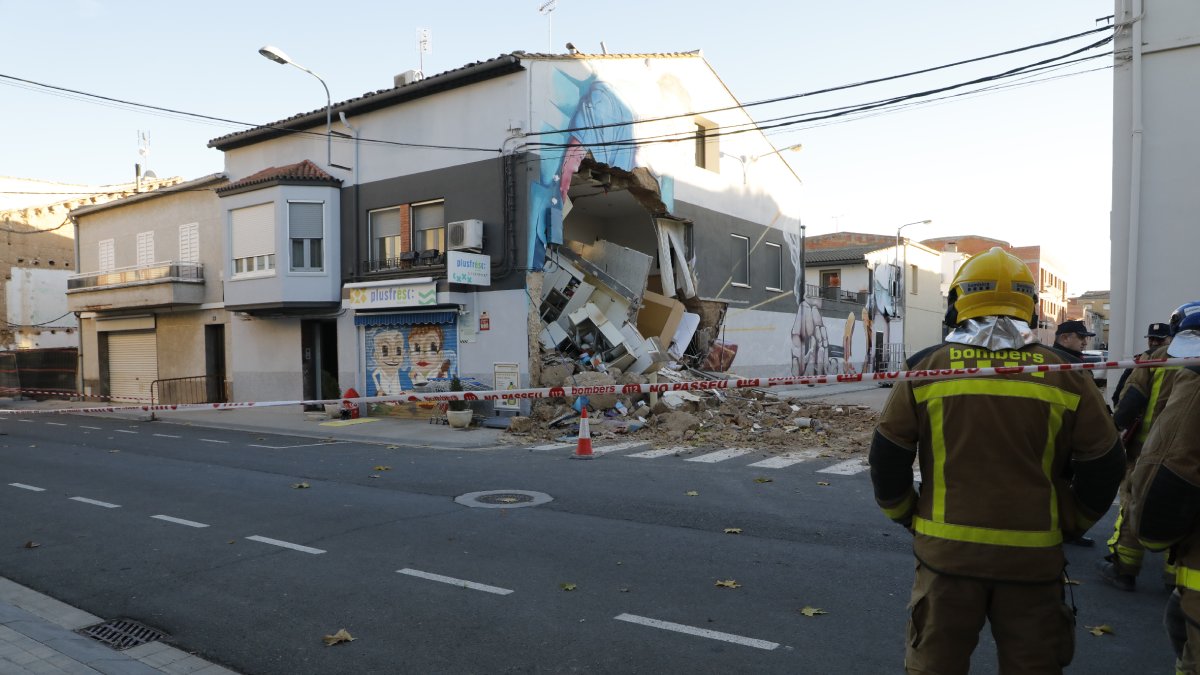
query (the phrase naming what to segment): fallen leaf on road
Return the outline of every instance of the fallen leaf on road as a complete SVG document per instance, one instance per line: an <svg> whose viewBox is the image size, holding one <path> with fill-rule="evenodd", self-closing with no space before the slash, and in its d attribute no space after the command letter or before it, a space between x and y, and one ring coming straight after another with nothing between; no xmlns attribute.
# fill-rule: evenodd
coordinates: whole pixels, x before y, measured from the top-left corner
<svg viewBox="0 0 1200 675"><path fill-rule="evenodd" d="M264 437L257 437L256 440L261 441L263 441L268 440Z"/></svg>
<svg viewBox="0 0 1200 675"><path fill-rule="evenodd" d="M564 591L572 591L576 589L577 585L573 583L560 583L559 586Z"/></svg>
<svg viewBox="0 0 1200 675"><path fill-rule="evenodd" d="M1106 624L1096 626L1086 626L1088 631L1095 636L1102 636L1105 634L1115 634L1114 628Z"/></svg>
<svg viewBox="0 0 1200 675"><path fill-rule="evenodd" d="M112 449L108 451L110 454L114 453L118 453L121 451L118 449Z"/></svg>
<svg viewBox="0 0 1200 675"><path fill-rule="evenodd" d="M323 640L328 647L337 644L349 642L355 640L345 629L341 629L332 635L324 635Z"/></svg>
<svg viewBox="0 0 1200 675"><path fill-rule="evenodd" d="M626 587L623 587L619 589L619 592L626 593L628 593L630 589Z"/></svg>
<svg viewBox="0 0 1200 675"><path fill-rule="evenodd" d="M233 544L237 541L235 540L229 540L227 543L232 545Z"/></svg>
<svg viewBox="0 0 1200 675"><path fill-rule="evenodd" d="M741 534L743 529L739 528L725 528L723 533L730 534Z"/></svg>
<svg viewBox="0 0 1200 675"><path fill-rule="evenodd" d="M310 484L306 482L299 483L293 484L290 486L295 489L305 489L310 488Z"/></svg>
<svg viewBox="0 0 1200 675"><path fill-rule="evenodd" d="M728 580L718 580L715 584L715 586L719 587L734 588L738 588L742 586L734 580L730 579Z"/></svg>
<svg viewBox="0 0 1200 675"><path fill-rule="evenodd" d="M373 470L376 471L387 471L391 470L391 466L380 465L379 466L375 466Z"/></svg>
<svg viewBox="0 0 1200 675"><path fill-rule="evenodd" d="M760 483L766 483L773 482L773 479L769 478L761 477L756 477L753 482Z"/></svg>
<svg viewBox="0 0 1200 675"><path fill-rule="evenodd" d="M388 445L387 448L392 450L399 449L400 446L396 445Z"/></svg>
<svg viewBox="0 0 1200 675"><path fill-rule="evenodd" d="M802 615L809 617L813 617L819 615L828 614L825 610L808 606L806 606L800 610L799 610Z"/></svg>
<svg viewBox="0 0 1200 675"><path fill-rule="evenodd" d="M689 491L685 492L686 496L694 497L699 495L698 491L691 490L693 491Z"/></svg>
<svg viewBox="0 0 1200 675"><path fill-rule="evenodd" d="M818 481L817 484L819 486L830 486L830 483L825 481Z"/></svg>
<svg viewBox="0 0 1200 675"><path fill-rule="evenodd" d="M41 545L33 541L28 541L24 544L24 548L29 549L33 549L39 547Z"/></svg>
<svg viewBox="0 0 1200 675"><path fill-rule="evenodd" d="M380 475L376 474L373 474L369 475L369 478L380 478Z"/></svg>

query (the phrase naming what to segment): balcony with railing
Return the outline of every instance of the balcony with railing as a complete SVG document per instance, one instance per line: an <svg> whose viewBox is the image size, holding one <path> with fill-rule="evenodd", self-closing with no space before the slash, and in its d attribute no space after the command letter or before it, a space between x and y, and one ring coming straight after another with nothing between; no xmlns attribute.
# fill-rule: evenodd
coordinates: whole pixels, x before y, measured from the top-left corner
<svg viewBox="0 0 1200 675"><path fill-rule="evenodd" d="M805 284L805 298L810 299L822 298L823 300L853 304L865 305L870 294L866 291L851 291L845 290L837 286L819 286L811 284Z"/></svg>
<svg viewBox="0 0 1200 675"><path fill-rule="evenodd" d="M424 275L439 268L444 268L446 264L446 253L435 249L420 251L411 251L402 253L397 257L362 260L361 266L364 274L374 276L397 275L402 276L409 271Z"/></svg>
<svg viewBox="0 0 1200 675"><path fill-rule="evenodd" d="M72 311L171 306L181 304L201 304L204 298L204 272L202 263L166 261L142 265L74 275L68 279L68 308Z"/></svg>

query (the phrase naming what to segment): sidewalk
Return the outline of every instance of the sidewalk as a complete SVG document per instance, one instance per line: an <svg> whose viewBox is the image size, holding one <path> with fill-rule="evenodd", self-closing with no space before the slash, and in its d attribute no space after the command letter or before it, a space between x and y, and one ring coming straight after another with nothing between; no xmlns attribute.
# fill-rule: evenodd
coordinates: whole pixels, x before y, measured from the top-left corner
<svg viewBox="0 0 1200 675"><path fill-rule="evenodd" d="M420 420L373 417L342 421L322 418L318 421L316 413L306 413L296 405L237 409L181 411L155 411L154 417L164 425L179 424L263 433L290 435L311 439L326 439L387 444L393 443L438 449L467 449L502 444L503 430L479 427L461 430ZM96 403L85 402L20 400L0 402L0 408L41 410L97 407ZM106 417L148 422L151 418L150 413L139 410L117 412L87 413Z"/></svg>
<svg viewBox="0 0 1200 675"><path fill-rule="evenodd" d="M94 639L75 632L79 629L101 623L103 619L77 609L0 576L0 675L51 674L90 675L155 675L160 673L202 675L237 675L232 671L160 642L150 642L122 651L115 650Z"/></svg>

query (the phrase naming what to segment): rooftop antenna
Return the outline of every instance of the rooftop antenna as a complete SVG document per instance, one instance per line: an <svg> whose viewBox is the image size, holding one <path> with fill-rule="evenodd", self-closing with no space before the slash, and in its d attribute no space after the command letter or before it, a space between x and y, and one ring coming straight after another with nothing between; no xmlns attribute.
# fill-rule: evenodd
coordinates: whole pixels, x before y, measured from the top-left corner
<svg viewBox="0 0 1200 675"><path fill-rule="evenodd" d="M140 192L141 188L141 182L143 175L142 168L144 164L148 166L148 158L150 154L150 140L149 131L137 131L138 143L138 151L141 161L135 164L135 191ZM156 177L152 171L146 171L145 175L147 179Z"/></svg>
<svg viewBox="0 0 1200 675"><path fill-rule="evenodd" d="M556 8L558 0L546 0L538 9L539 13L547 16L548 36L548 53L554 53L552 33L552 13Z"/></svg>
<svg viewBox="0 0 1200 675"><path fill-rule="evenodd" d="M424 74L423 55L432 53L432 40L431 29L425 28L417 28L417 36L419 51L419 69L423 77Z"/></svg>

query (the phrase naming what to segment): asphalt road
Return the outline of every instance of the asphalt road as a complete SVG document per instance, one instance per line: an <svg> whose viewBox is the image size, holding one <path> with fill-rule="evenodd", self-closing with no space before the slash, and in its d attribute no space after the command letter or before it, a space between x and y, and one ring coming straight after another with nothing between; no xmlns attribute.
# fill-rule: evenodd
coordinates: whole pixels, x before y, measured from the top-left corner
<svg viewBox="0 0 1200 675"><path fill-rule="evenodd" d="M0 441L0 574L102 617L136 619L169 633L171 643L246 674L395 673L877 673L901 671L905 613L913 566L909 535L889 523L874 506L868 476L819 473L837 460L817 458L777 469L749 466L763 457L754 452L720 462L689 461L696 456L634 457L636 447L577 462L568 450L537 452L508 447L450 451L363 444L81 416L39 416L26 422L6 422ZM1173 660L1161 627L1160 559L1151 555L1137 593L1123 593L1095 582L1092 565L1104 552L1070 547L1079 617L1074 673L1169 672ZM469 508L454 498L487 489L547 493L552 501L519 508ZM994 648L985 634L972 672L995 673ZM344 627L356 640L327 648L321 638ZM1096 638L1084 627L1107 624L1116 632ZM1102 540L1112 524L1112 512L1093 534ZM827 612L805 617L805 606Z"/></svg>

